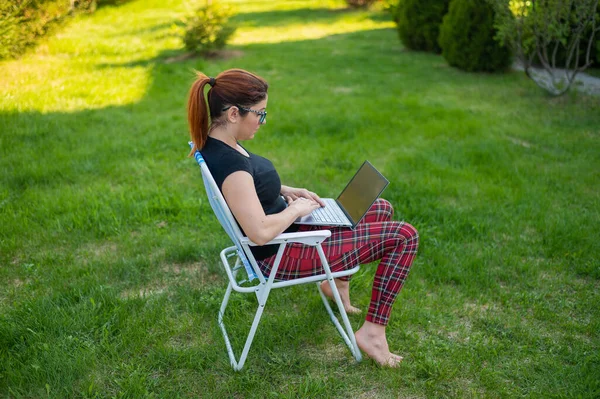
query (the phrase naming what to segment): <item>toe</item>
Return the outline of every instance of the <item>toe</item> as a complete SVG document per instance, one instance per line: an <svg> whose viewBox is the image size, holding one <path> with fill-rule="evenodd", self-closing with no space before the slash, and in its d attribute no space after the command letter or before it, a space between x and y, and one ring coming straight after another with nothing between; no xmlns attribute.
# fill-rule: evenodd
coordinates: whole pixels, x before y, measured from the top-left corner
<svg viewBox="0 0 600 399"><path fill-rule="evenodd" d="M348 314L358 314L362 313L362 310L358 308L351 306L350 306L345 309Z"/></svg>
<svg viewBox="0 0 600 399"><path fill-rule="evenodd" d="M384 364L381 365L386 366L394 368L399 366L402 360L401 356L398 360L398 356L394 355L392 355L386 360Z"/></svg>

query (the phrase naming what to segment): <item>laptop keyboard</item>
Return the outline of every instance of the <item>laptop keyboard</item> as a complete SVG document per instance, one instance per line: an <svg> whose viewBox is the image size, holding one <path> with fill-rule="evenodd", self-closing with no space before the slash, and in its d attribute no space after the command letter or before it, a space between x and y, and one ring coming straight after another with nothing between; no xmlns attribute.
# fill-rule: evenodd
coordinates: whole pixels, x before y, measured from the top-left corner
<svg viewBox="0 0 600 399"><path fill-rule="evenodd" d="M327 198L323 200L327 206L318 208L311 213L311 215L316 221L324 223L347 223L348 221L347 217L339 207L335 201L335 200Z"/></svg>

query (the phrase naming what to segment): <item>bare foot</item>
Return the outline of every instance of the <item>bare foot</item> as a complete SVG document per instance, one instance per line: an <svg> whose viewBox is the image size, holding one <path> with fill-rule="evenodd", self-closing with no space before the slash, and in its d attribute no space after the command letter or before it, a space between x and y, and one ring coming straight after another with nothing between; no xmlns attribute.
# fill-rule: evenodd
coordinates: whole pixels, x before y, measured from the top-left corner
<svg viewBox="0 0 600 399"><path fill-rule="evenodd" d="M398 367L403 358L403 357L390 352L385 333L385 326L379 325L365 321L365 324L354 334L359 347L367 356L376 361L379 365L393 368Z"/></svg>
<svg viewBox="0 0 600 399"><path fill-rule="evenodd" d="M351 314L357 314L361 313L361 310L351 305L349 295L349 283L350 282L338 279L335 279L336 286L340 295L346 313ZM326 296L331 300L335 301L329 282L326 280L320 284L321 289Z"/></svg>

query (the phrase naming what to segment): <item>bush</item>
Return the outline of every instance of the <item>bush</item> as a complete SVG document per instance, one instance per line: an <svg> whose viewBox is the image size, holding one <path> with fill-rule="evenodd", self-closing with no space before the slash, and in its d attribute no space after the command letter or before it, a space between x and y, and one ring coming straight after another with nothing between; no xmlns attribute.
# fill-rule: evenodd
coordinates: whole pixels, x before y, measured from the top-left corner
<svg viewBox="0 0 600 399"><path fill-rule="evenodd" d="M496 31L494 27L494 11L492 5L484 1L478 0L451 0L448 13L444 18L440 30L439 43L442 49L442 54L449 64L463 70L470 71L481 71L492 72L506 69L511 64L511 56L509 50L495 41Z"/></svg>
<svg viewBox="0 0 600 399"><path fill-rule="evenodd" d="M593 56L594 34L598 28L598 0L580 0L567 2L560 0L535 1L513 0L509 3L504 0L488 0L494 7L496 14L495 26L498 30L496 38L512 49L515 56L523 67L525 74L539 86L556 96L566 93L575 81L578 74L591 65L587 63L588 48L591 62ZM585 43L585 58L581 57L581 42ZM567 57L561 56L561 51L564 55L571 54ZM563 69L557 74L557 68ZM579 57L576 49L580 50Z"/></svg>
<svg viewBox="0 0 600 399"><path fill-rule="evenodd" d="M449 0L400 0L396 9L395 20L397 24L399 37L403 44L408 48L413 50L428 51L439 53L441 50L438 44L439 29L443 18L448 9Z"/></svg>
<svg viewBox="0 0 600 399"><path fill-rule="evenodd" d="M39 38L45 36L67 19L71 15L82 12L93 12L98 5L109 4L118 4L126 0L74 0L72 9L70 0L0 0L0 59L14 58L24 53L27 49L35 44Z"/></svg>
<svg viewBox="0 0 600 399"><path fill-rule="evenodd" d="M40 37L44 35L69 14L70 10L69 3L60 0L46 1L40 0L36 1L18 0L13 1L4 1L0 3L0 58L11 58L20 55Z"/></svg>
<svg viewBox="0 0 600 399"><path fill-rule="evenodd" d="M187 50L199 53L208 53L212 51L221 49L224 47L236 28L230 21L230 17L234 14L231 9L220 4L211 2L205 6L200 7L190 16L185 19L185 25L184 43Z"/></svg>
<svg viewBox="0 0 600 399"><path fill-rule="evenodd" d="M588 42L591 36L592 28L590 25L583 33L581 42L579 44L579 57L577 61L577 65L583 65L586 63ZM593 67L597 68L600 67L597 62L600 62L600 32L597 32L595 36L596 40L592 44L590 52L590 60L594 62ZM562 42L558 47L555 59L557 68L558 67L564 68L566 66L568 57L568 50ZM576 20L571 22L570 32L564 43L569 43L577 27L577 23L580 22ZM596 26L600 25L600 3L599 3L596 10ZM548 53L552 55L553 47L554 46L550 45L547 48ZM541 66L541 62L537 56L533 63ZM572 60L573 64L575 56L573 56Z"/></svg>
<svg viewBox="0 0 600 399"><path fill-rule="evenodd" d="M592 66L595 68L600 68L600 32L596 32L596 50L596 55L595 59L596 63ZM599 2L596 14L596 27L600 26L600 4Z"/></svg>
<svg viewBox="0 0 600 399"><path fill-rule="evenodd" d="M378 0L346 0L346 2L350 7L354 8L367 7L371 5L377 1Z"/></svg>

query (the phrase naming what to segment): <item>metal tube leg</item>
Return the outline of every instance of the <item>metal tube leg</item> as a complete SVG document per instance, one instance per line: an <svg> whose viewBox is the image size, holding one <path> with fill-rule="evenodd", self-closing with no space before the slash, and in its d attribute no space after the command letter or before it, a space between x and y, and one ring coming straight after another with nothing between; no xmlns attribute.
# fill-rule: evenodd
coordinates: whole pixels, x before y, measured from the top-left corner
<svg viewBox="0 0 600 399"><path fill-rule="evenodd" d="M330 315L332 321L338 330L357 361L361 361L362 359L361 353L356 342L355 336L343 304L338 290L322 248L319 244L317 248L322 264L328 278L327 279L329 283L345 327L346 332L344 330L335 316L325 296L318 283L318 289L327 310Z"/></svg>
<svg viewBox="0 0 600 399"><path fill-rule="evenodd" d="M229 338L224 324L223 317L228 304L229 298L232 291L232 285L233 284L229 283L220 308L218 315L218 323L223 335L231 365L235 368L236 364L237 364Z"/></svg>
<svg viewBox="0 0 600 399"><path fill-rule="evenodd" d="M238 364L233 369L237 371L241 370L244 364L255 335L256 331L264 310L264 304L259 304L256 314L249 333L243 350Z"/></svg>

